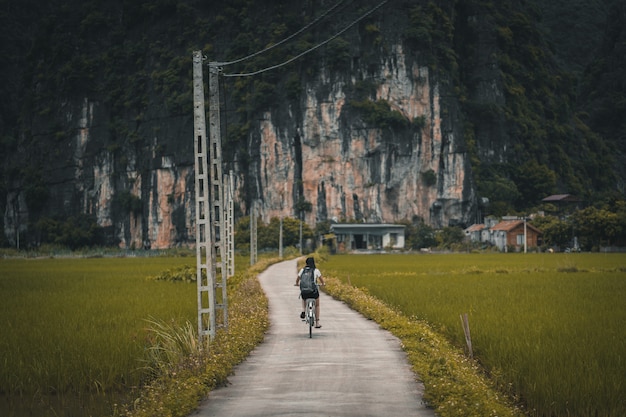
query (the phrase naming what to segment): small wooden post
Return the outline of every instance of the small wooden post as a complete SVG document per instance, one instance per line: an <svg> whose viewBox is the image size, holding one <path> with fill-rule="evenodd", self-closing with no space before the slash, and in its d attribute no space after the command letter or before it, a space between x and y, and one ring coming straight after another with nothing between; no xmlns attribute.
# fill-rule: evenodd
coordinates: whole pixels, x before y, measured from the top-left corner
<svg viewBox="0 0 626 417"><path fill-rule="evenodd" d="M460 315L460 316L462 323L464 332L469 355L470 358L473 358L473 353L471 337L469 325L468 317L467 313L465 313Z"/></svg>

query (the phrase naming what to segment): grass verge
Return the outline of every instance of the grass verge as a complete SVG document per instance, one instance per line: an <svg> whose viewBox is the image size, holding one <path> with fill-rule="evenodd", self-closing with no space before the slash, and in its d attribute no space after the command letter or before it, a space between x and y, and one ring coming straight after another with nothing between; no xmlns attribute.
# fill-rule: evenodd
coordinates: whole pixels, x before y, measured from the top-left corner
<svg viewBox="0 0 626 417"><path fill-rule="evenodd" d="M361 289L342 283L339 279L327 276L326 280L325 292L343 302L369 319L376 321L382 328L389 331L399 338L413 370L425 386L425 400L440 417L520 417L526 414L510 399L501 394L477 364L464 356L441 335L436 332L424 321L409 319Z"/></svg>
<svg viewBox="0 0 626 417"><path fill-rule="evenodd" d="M245 359L252 350L263 340L265 332L269 326L268 302L256 276L270 265L281 260L276 258L261 260L251 268L230 278L228 283L229 299L229 326L227 331L218 330L214 339L208 346L199 348L197 352L189 351L178 361L167 360L168 366L152 365L159 374L153 381L142 389L135 401L115 411L115 416L136 417L168 416L172 417L189 415L212 389L225 384L234 367ZM163 341L184 338L185 330L179 328L181 337L175 336L178 330L164 327L159 323L154 323L155 334L163 334ZM166 355L171 349L165 347L154 350L157 357L155 363L161 363L158 358L162 354ZM172 346L167 344L161 346Z"/></svg>

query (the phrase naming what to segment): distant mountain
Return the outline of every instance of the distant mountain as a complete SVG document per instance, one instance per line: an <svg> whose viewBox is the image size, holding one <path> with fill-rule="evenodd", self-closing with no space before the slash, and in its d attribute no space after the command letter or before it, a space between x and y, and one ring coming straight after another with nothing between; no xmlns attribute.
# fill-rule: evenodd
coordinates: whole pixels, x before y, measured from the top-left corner
<svg viewBox="0 0 626 417"><path fill-rule="evenodd" d="M435 227L470 224L486 214L525 212L539 206L543 197L555 193L572 193L588 201L623 197L625 136L624 6L619 1L488 2L475 0L434 2L417 0L308 2L238 0L216 4L189 0L162 0L145 2L56 0L45 2L5 2L0 10L0 74L2 78L0 112L0 202L3 245L54 243L73 244L117 244L124 247L171 247L195 242L192 69L192 52L201 49L209 61L224 62L220 79L224 170L235 172L237 216L248 215L251 202L258 202L264 222L275 216L303 216L309 225L330 221L423 221Z"/></svg>
<svg viewBox="0 0 626 417"><path fill-rule="evenodd" d="M613 0L556 0L552 1L536 1L536 5L541 15L538 25L542 30L553 54L562 68L581 77L587 68L598 56L598 52L604 38L611 3L618 3Z"/></svg>

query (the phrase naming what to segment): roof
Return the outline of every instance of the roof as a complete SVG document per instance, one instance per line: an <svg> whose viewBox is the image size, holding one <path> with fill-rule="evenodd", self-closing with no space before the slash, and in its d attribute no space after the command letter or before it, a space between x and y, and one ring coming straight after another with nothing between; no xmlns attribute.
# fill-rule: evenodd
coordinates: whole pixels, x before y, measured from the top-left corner
<svg viewBox="0 0 626 417"><path fill-rule="evenodd" d="M577 202L581 201L581 200L574 196L570 194L559 194L555 195L551 195L541 200L547 202Z"/></svg>
<svg viewBox="0 0 626 417"><path fill-rule="evenodd" d="M465 229L466 232L476 232L481 231L486 228L484 224L474 224Z"/></svg>
<svg viewBox="0 0 626 417"><path fill-rule="evenodd" d="M509 231L513 229L523 223L523 221L521 220L505 220L495 225L490 229L493 231Z"/></svg>
<svg viewBox="0 0 626 417"><path fill-rule="evenodd" d="M382 231L386 230L393 229L400 231L404 231L406 227L405 225L397 224L370 223L359 223L351 224L344 223L340 224L331 224L331 231L340 232L358 231L362 232L371 231Z"/></svg>
<svg viewBox="0 0 626 417"><path fill-rule="evenodd" d="M523 225L524 221L522 220L506 220L497 224L490 229L493 231L502 231L509 232L513 230L522 225ZM539 233L543 233L539 229L527 223L525 227L532 229Z"/></svg>

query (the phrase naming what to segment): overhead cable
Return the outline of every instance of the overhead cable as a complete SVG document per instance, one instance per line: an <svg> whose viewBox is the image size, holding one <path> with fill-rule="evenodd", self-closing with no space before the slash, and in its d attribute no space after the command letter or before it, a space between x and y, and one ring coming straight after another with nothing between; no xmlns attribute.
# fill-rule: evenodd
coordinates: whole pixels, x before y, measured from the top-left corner
<svg viewBox="0 0 626 417"><path fill-rule="evenodd" d="M376 6L367 12L351 23L343 29L331 37L326 40L307 50L295 56L288 60L276 65L272 66L256 71L248 73L241 73L221 74L225 77L240 77L257 75L264 72L279 68L290 63L328 43L342 34L357 23L374 12L385 4L389 0L384 0Z"/></svg>
<svg viewBox="0 0 626 417"><path fill-rule="evenodd" d="M233 61L225 62L217 62L215 65L222 67L242 62L269 51L275 48L292 39L300 34L318 22L342 4L346 0L341 0L332 7L318 17L316 19L299 30L286 38L260 51L258 51L245 57Z"/></svg>

